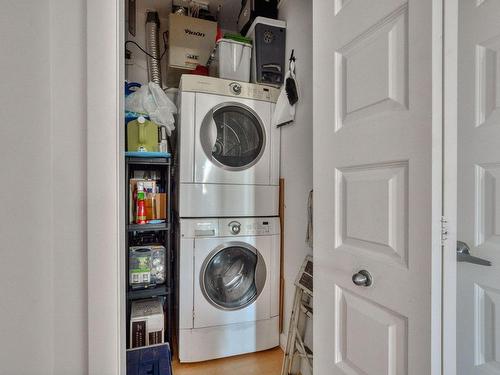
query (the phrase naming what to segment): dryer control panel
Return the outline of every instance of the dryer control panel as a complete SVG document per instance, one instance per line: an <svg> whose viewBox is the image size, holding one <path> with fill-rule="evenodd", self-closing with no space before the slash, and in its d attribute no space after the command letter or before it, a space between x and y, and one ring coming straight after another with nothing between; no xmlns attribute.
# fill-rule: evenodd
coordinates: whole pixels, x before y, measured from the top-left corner
<svg viewBox="0 0 500 375"><path fill-rule="evenodd" d="M276 103L280 91L274 87L257 84L229 80L203 76L191 75L183 75L181 78L180 87L180 91L187 92L194 92L220 95L271 102Z"/></svg>

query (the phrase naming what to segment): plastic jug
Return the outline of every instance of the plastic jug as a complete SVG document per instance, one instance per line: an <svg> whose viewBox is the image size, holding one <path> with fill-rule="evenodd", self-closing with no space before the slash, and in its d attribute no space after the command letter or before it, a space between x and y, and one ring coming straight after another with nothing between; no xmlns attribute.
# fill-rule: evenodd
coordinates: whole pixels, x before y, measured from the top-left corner
<svg viewBox="0 0 500 375"><path fill-rule="evenodd" d="M152 152L159 152L158 125L153 122L141 116L127 124L127 151Z"/></svg>

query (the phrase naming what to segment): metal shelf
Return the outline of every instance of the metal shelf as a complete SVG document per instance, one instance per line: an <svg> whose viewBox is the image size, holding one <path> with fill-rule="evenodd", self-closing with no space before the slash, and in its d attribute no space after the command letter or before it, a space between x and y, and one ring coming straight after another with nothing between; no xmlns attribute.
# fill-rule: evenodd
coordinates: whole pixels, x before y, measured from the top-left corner
<svg viewBox="0 0 500 375"><path fill-rule="evenodd" d="M153 231L165 231L170 229L169 225L166 221L165 223L153 224L129 224L127 227L129 232L138 231L138 232Z"/></svg>
<svg viewBox="0 0 500 375"><path fill-rule="evenodd" d="M127 294L127 299L130 300L146 299L155 297L166 296L171 294L172 290L165 285L160 285L155 287L150 288L133 290L129 290Z"/></svg>
<svg viewBox="0 0 500 375"><path fill-rule="evenodd" d="M125 156L125 163L126 176L125 183L125 197L126 207L128 208L130 197L129 181L134 176L134 172L138 170L145 170L147 171L158 170L157 179L167 195L167 216L164 223L156 224L130 224L129 210L125 209L125 245L125 249L126 259L128 259L129 247L136 238L144 236L144 232L156 232L160 239L161 244L165 246L166 250L166 280L165 284L150 288L133 290L129 287L128 272L128 261L126 261L126 270L125 274L127 287L126 292L126 297L127 321L130 317L132 301L160 297L164 297L165 327L165 342L172 344L175 326L174 311L174 306L176 287L173 273L174 273L175 256L173 250L171 236L172 224L171 171L171 159L168 157L143 157ZM127 348L130 344L129 340L130 330L129 323L127 325Z"/></svg>
<svg viewBox="0 0 500 375"><path fill-rule="evenodd" d="M167 157L153 157L149 158L143 157L126 157L126 160L128 164L133 165L148 165L163 166L167 166L171 164L170 161L171 159Z"/></svg>

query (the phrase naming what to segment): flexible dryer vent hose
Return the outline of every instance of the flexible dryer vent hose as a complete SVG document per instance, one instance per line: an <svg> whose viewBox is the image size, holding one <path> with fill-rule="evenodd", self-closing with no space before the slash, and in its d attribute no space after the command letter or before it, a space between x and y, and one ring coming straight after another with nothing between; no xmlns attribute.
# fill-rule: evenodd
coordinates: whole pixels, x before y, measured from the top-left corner
<svg viewBox="0 0 500 375"><path fill-rule="evenodd" d="M154 11L147 12L146 25L146 44L147 52L155 58L147 56L148 76L149 81L156 83L162 88L161 69L160 55L159 44L159 32L160 24L158 12Z"/></svg>

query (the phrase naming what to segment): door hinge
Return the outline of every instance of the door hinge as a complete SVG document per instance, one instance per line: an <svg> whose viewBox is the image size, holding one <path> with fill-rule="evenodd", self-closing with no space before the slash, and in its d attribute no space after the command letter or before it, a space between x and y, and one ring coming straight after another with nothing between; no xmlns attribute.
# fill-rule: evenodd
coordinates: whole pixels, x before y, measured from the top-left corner
<svg viewBox="0 0 500 375"><path fill-rule="evenodd" d="M448 238L448 221L446 217L442 216L440 222L441 220L441 245L444 246Z"/></svg>

